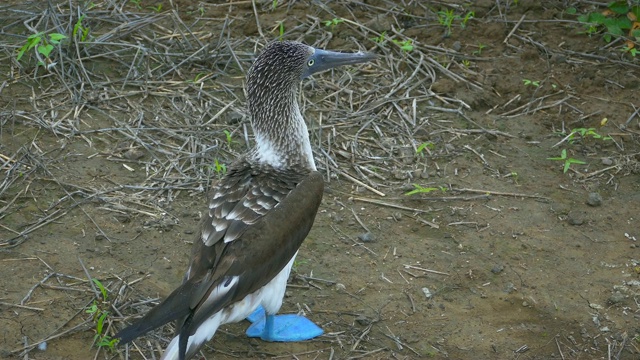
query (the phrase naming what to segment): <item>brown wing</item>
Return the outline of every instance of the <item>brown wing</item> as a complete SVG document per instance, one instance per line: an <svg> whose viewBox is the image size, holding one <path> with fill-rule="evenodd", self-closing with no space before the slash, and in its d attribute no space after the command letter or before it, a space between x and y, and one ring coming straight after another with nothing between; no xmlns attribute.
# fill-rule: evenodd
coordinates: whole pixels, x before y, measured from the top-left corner
<svg viewBox="0 0 640 360"><path fill-rule="evenodd" d="M183 284L141 319L115 336L125 343L168 322L178 319L182 343L199 325L211 315L262 287L284 267L295 253L311 228L321 200L323 191L323 179L318 172L302 173L294 171L278 171L274 169L254 168L246 162L241 162L223 178L214 191L207 214L203 219L200 236L194 243L191 260Z"/></svg>

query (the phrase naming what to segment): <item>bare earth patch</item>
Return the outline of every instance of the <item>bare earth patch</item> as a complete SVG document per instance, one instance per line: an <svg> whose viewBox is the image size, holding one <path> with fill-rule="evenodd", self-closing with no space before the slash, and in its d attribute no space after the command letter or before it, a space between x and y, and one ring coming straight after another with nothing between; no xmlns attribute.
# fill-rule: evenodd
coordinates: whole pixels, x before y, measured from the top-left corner
<svg viewBox="0 0 640 360"><path fill-rule="evenodd" d="M158 358L174 331L170 325L127 346L108 347L109 337L158 302L180 283L208 188L253 141L242 88L246 71L263 45L280 37L334 50L366 50L381 54L377 62L321 74L303 83L302 112L308 121L318 167L326 174L327 190L316 223L298 256L282 310L287 313L303 312L327 332L313 341L289 344L267 343L244 336L248 322L221 327L201 358L394 359L636 359L640 357L640 115L640 60L624 49L625 41L640 46L627 32L607 43L600 28L589 36L577 16L607 9L588 1L564 2L454 1L450 5L438 2L190 1L10 1L0 4L0 311L0 355L20 359ZM40 42L17 59L20 48L38 37ZM36 47L50 45L48 57ZM49 34L66 35L58 44Z"/></svg>

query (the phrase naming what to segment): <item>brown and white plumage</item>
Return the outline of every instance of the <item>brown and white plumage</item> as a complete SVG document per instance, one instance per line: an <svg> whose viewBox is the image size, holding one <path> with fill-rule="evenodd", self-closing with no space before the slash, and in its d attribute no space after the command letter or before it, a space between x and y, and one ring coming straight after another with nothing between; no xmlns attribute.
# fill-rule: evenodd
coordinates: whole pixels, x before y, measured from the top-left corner
<svg viewBox="0 0 640 360"><path fill-rule="evenodd" d="M346 54L318 50L298 42L274 42L268 46L258 58L249 72L247 84L249 109L256 138L256 148L229 167L228 172L213 189L207 212L202 221L199 234L193 246L190 263L181 286L142 318L116 335L123 344L172 320L177 320L176 336L165 351L163 359L189 359L213 336L219 325L242 320L262 304L268 317L277 313L282 304L287 279L298 249L310 230L322 198L324 184L322 177L316 170L306 127L297 103L300 80L313 73L340 65L357 63L372 60L372 55L360 53Z"/></svg>

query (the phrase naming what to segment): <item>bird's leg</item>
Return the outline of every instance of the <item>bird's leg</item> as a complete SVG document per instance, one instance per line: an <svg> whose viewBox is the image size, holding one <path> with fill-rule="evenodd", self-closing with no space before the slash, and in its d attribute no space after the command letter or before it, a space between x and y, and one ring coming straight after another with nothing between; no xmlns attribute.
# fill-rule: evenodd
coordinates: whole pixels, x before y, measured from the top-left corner
<svg viewBox="0 0 640 360"><path fill-rule="evenodd" d="M247 336L252 337L258 337L265 341L276 342L293 342L307 340L314 338L323 334L323 330L310 320L302 316L292 314L278 315L272 315L265 312L261 305L257 310L246 319L254 323L246 331Z"/></svg>

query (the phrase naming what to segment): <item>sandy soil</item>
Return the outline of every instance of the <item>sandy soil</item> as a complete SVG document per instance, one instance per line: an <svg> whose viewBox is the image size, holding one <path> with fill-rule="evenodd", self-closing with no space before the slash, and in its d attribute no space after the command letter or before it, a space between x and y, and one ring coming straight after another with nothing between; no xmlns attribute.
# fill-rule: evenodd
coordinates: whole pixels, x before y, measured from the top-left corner
<svg viewBox="0 0 640 360"><path fill-rule="evenodd" d="M375 51L382 56L377 63L321 74L304 83L302 101L320 169L326 174L327 190L315 225L300 251L282 312L303 312L327 332L313 341L290 344L267 343L245 337L246 322L222 327L203 353L204 358L388 359L640 359L640 194L639 59L621 50L623 40L608 44L599 32L588 36L576 16L606 9L583 1L574 2L575 16L564 2L412 2L407 6L379 0L360 3L288 1L235 2L149 1L97 1L92 9L62 1L56 6L14 1L1 5L0 98L0 345L1 357L29 359L157 358L173 329L169 326L135 342L135 346L99 350L92 344L96 333L95 317L85 312L94 304L108 313L104 332L111 335L177 286L186 267L193 235L206 202L205 192L227 164L248 149L251 137L242 88L244 75L257 51L284 30L283 37L330 49ZM82 23L88 38L54 50L52 70L37 69L33 49L18 63L15 54L34 30L71 34L79 9L87 14ZM450 35L439 21L438 11L454 11ZM98 278L109 290L106 302L87 279ZM565 149L567 158L580 160L563 173L564 161L554 161ZM415 185L436 190L406 196ZM393 42L411 41L414 49L406 52ZM605 139L578 131L591 128ZM33 348L46 339L46 351ZM345 19L325 27L324 20ZM472 10L474 17L461 25Z"/></svg>

